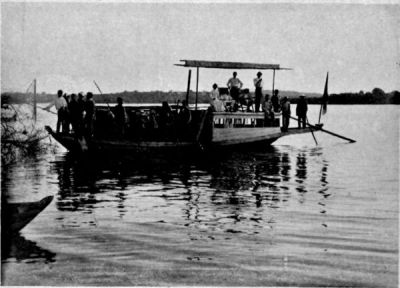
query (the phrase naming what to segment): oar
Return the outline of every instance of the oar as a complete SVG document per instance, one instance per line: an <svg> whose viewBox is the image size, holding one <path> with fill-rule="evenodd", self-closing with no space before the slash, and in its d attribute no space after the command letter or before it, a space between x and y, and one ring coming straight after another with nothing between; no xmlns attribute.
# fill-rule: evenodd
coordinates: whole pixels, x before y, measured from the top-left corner
<svg viewBox="0 0 400 288"><path fill-rule="evenodd" d="M36 106L39 108L47 112L57 115L57 113L44 108L39 106ZM33 104L29 103L28 102L29 105L34 106Z"/></svg>
<svg viewBox="0 0 400 288"><path fill-rule="evenodd" d="M316 144L317 146L318 144L318 143L315 136L312 128L310 126L310 130L314 140ZM308 119L308 117L306 117L307 124L310 125Z"/></svg>
<svg viewBox="0 0 400 288"><path fill-rule="evenodd" d="M94 79L93 81L95 85L99 91L102 96L103 94L100 88L96 82L95 81ZM109 110L109 112L113 113L112 112L109 104L108 98L106 101L107 106Z"/></svg>
<svg viewBox="0 0 400 288"><path fill-rule="evenodd" d="M36 106L39 108L50 113L54 114L55 115L59 115L55 112L51 111L39 106Z"/></svg>
<svg viewBox="0 0 400 288"><path fill-rule="evenodd" d="M354 140L343 136L332 132L324 129L320 127L315 126L308 123L307 124L308 126L315 129L337 137L348 141L351 143L355 143L356 141ZM290 116L289 117L295 120L299 120L297 118Z"/></svg>
<svg viewBox="0 0 400 288"><path fill-rule="evenodd" d="M202 151L203 149L204 151L204 149L200 141L200 138L203 131L205 121L208 114L208 110L206 110L202 118L200 125L199 130L196 137L196 142Z"/></svg>

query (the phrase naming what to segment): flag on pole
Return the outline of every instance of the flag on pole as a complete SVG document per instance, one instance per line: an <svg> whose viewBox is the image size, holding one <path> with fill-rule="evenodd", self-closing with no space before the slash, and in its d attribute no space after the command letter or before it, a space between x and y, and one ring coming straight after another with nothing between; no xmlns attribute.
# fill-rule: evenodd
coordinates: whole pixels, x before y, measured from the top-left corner
<svg viewBox="0 0 400 288"><path fill-rule="evenodd" d="M322 99L322 114L326 114L327 110L328 96L328 80L329 72L327 72L326 81L325 85L324 92Z"/></svg>

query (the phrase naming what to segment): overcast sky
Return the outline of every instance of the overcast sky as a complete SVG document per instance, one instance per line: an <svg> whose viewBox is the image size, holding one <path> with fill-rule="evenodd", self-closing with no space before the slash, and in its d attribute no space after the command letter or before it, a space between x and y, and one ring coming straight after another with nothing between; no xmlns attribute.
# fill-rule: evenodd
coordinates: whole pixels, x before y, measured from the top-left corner
<svg viewBox="0 0 400 288"><path fill-rule="evenodd" d="M96 91L93 80L97 82L104 92L164 90L186 90L188 68L174 66L181 59L211 60L268 63L295 69L291 71L276 71L276 89L323 93L326 74L329 70L329 93L369 91L378 86L386 91L400 90L400 5L327 4L211 3L205 4L193 3L61 3L1 3L1 91L25 91L32 79L37 78L39 91L54 92L58 89L64 89L68 93L83 91ZM233 70L200 69L199 90L210 90L213 82L224 87ZM253 89L252 81L257 71L239 70L238 75L247 87ZM266 90L272 86L272 72L266 70L263 74ZM192 89L195 89L195 71L192 71Z"/></svg>

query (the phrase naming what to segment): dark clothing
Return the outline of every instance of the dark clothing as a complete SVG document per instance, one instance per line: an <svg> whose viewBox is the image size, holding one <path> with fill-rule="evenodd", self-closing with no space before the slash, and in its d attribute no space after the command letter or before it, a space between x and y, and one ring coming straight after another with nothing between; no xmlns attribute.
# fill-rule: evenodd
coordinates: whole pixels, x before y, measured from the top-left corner
<svg viewBox="0 0 400 288"><path fill-rule="evenodd" d="M178 115L178 133L181 137L185 138L190 137L190 133L191 113L189 109L189 108L184 106L180 111Z"/></svg>
<svg viewBox="0 0 400 288"><path fill-rule="evenodd" d="M280 110L279 97L277 95L273 95L271 98L271 102L273 107L273 111L275 112L279 112Z"/></svg>
<svg viewBox="0 0 400 288"><path fill-rule="evenodd" d="M62 131L63 133L67 133L66 122L68 112L67 108L61 107L62 108L58 109L57 114L58 116L56 128L56 133L59 133L62 126Z"/></svg>
<svg viewBox="0 0 400 288"><path fill-rule="evenodd" d="M71 100L68 104L68 108L70 121L73 129L74 133L79 134L80 130L79 128L80 118L81 116L78 102L75 100Z"/></svg>
<svg viewBox="0 0 400 288"><path fill-rule="evenodd" d="M239 99L240 89L238 87L232 86L230 89L230 96L231 96L233 100L238 101L239 101Z"/></svg>
<svg viewBox="0 0 400 288"><path fill-rule="evenodd" d="M188 107L183 107L179 113L179 122L184 125L188 125L191 121L191 113Z"/></svg>
<svg viewBox="0 0 400 288"><path fill-rule="evenodd" d="M272 126L273 124L274 118L274 114L271 101L270 100L266 100L268 101L265 101L263 106L264 106L265 120L265 126Z"/></svg>
<svg viewBox="0 0 400 288"><path fill-rule="evenodd" d="M171 109L169 105L163 105L159 114L159 125L160 129L165 130L165 129L167 130L172 126L174 121L174 117Z"/></svg>
<svg viewBox="0 0 400 288"><path fill-rule="evenodd" d="M145 121L144 116L140 110L138 110L134 113L136 114L131 115L130 121L131 120L130 124L131 136L135 139L140 139L143 137L144 133L143 134L145 127Z"/></svg>
<svg viewBox="0 0 400 288"><path fill-rule="evenodd" d="M94 116L95 108L95 104L93 100L91 99L90 99L85 102L85 108L86 114L85 118L92 117Z"/></svg>
<svg viewBox="0 0 400 288"><path fill-rule="evenodd" d="M262 97L262 87L256 87L255 92L255 112L259 112L260 110L260 105Z"/></svg>
<svg viewBox="0 0 400 288"><path fill-rule="evenodd" d="M297 104L296 110L296 114L298 117L298 128L302 128L300 127L306 128L306 123L307 113L308 107L307 102L302 96Z"/></svg>
<svg viewBox="0 0 400 288"><path fill-rule="evenodd" d="M82 99L78 99L77 101L79 109L80 117L81 122L83 119L83 113L85 110L85 101Z"/></svg>
<svg viewBox="0 0 400 288"><path fill-rule="evenodd" d="M69 127L71 122L69 110L69 103L70 103L69 99L65 94L63 97L65 100L67 104L67 106L64 110L64 118L62 126L63 133L69 133L70 131Z"/></svg>
<svg viewBox="0 0 400 288"><path fill-rule="evenodd" d="M70 116L73 120L74 118L77 119L80 117L80 109L79 105L77 101L72 100L68 105Z"/></svg>
<svg viewBox="0 0 400 288"><path fill-rule="evenodd" d="M284 131L288 131L289 124L291 112L290 107L290 102L287 100L282 103L282 130Z"/></svg>
<svg viewBox="0 0 400 288"><path fill-rule="evenodd" d="M119 104L114 107L114 118L117 130L117 132L119 136L123 136L125 133L125 128L127 121L127 116L126 111L122 104Z"/></svg>
<svg viewBox="0 0 400 288"><path fill-rule="evenodd" d="M85 102L85 109L86 113L84 121L85 131L86 136L91 137L93 136L94 127L95 113L95 104L93 100L91 99L90 99Z"/></svg>
<svg viewBox="0 0 400 288"><path fill-rule="evenodd" d="M126 119L127 117L125 109L122 105L119 104L114 107L115 124L120 125L120 126L125 125L127 119Z"/></svg>

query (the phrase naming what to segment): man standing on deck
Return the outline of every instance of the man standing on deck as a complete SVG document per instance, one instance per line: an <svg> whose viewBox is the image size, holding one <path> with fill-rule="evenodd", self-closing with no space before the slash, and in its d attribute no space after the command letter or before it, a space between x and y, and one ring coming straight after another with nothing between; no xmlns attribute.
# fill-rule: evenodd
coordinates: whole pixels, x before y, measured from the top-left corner
<svg viewBox="0 0 400 288"><path fill-rule="evenodd" d="M191 112L189 108L188 104L186 100L183 100L181 109L178 115L178 133L181 137L186 138L190 136L190 124L192 120Z"/></svg>
<svg viewBox="0 0 400 288"><path fill-rule="evenodd" d="M237 72L233 72L233 77L229 79L227 83L227 87L229 88L231 97L237 102L239 101L239 97L240 89L242 88L243 84L240 79L235 76L237 76Z"/></svg>
<svg viewBox="0 0 400 288"><path fill-rule="evenodd" d="M307 102L304 95L301 95L296 107L296 114L298 118L298 128L302 128L300 127L306 128L306 123L307 113L308 107Z"/></svg>
<svg viewBox="0 0 400 288"><path fill-rule="evenodd" d="M82 92L78 93L78 101L77 99L79 110L78 127L79 130L82 135L83 125L84 127L83 121L84 123L85 104L85 100Z"/></svg>
<svg viewBox="0 0 400 288"><path fill-rule="evenodd" d="M255 91L255 112L259 112L260 108L261 98L262 100L262 94L263 82L262 77L261 79L262 73L260 72L257 73L257 78L254 79Z"/></svg>
<svg viewBox="0 0 400 288"><path fill-rule="evenodd" d="M128 118L126 111L123 105L123 99L120 97L118 97L117 100L117 104L114 108L114 112L116 128L117 128L117 133L119 137L123 137L125 134L125 128Z"/></svg>
<svg viewBox="0 0 400 288"><path fill-rule="evenodd" d="M93 94L89 91L86 96L85 109L85 115L84 119L85 133L88 138L92 138L94 130L95 112L95 103L93 99Z"/></svg>
<svg viewBox="0 0 400 288"><path fill-rule="evenodd" d="M279 112L281 108L279 102L280 102L279 95L279 90L277 89L275 89L271 98L271 100L273 107L274 112Z"/></svg>
<svg viewBox="0 0 400 288"><path fill-rule="evenodd" d="M287 132L288 130L290 118L291 113L290 108L290 103L287 97L285 96L282 101L282 130L283 132Z"/></svg>
<svg viewBox="0 0 400 288"><path fill-rule="evenodd" d="M56 133L60 133L60 128L61 126L65 127L63 125L66 120L67 116L67 103L64 97L63 96L63 92L62 90L58 90L58 96L55 100L55 101L51 103L46 107L43 109L49 111L52 106L55 106L57 113L58 116L56 128ZM64 134L66 131L63 130Z"/></svg>
<svg viewBox="0 0 400 288"><path fill-rule="evenodd" d="M72 129L76 136L80 135L79 127L79 123L80 113L79 105L76 98L76 94L71 94L71 98L69 104L68 102L68 107L70 122L72 126Z"/></svg>

